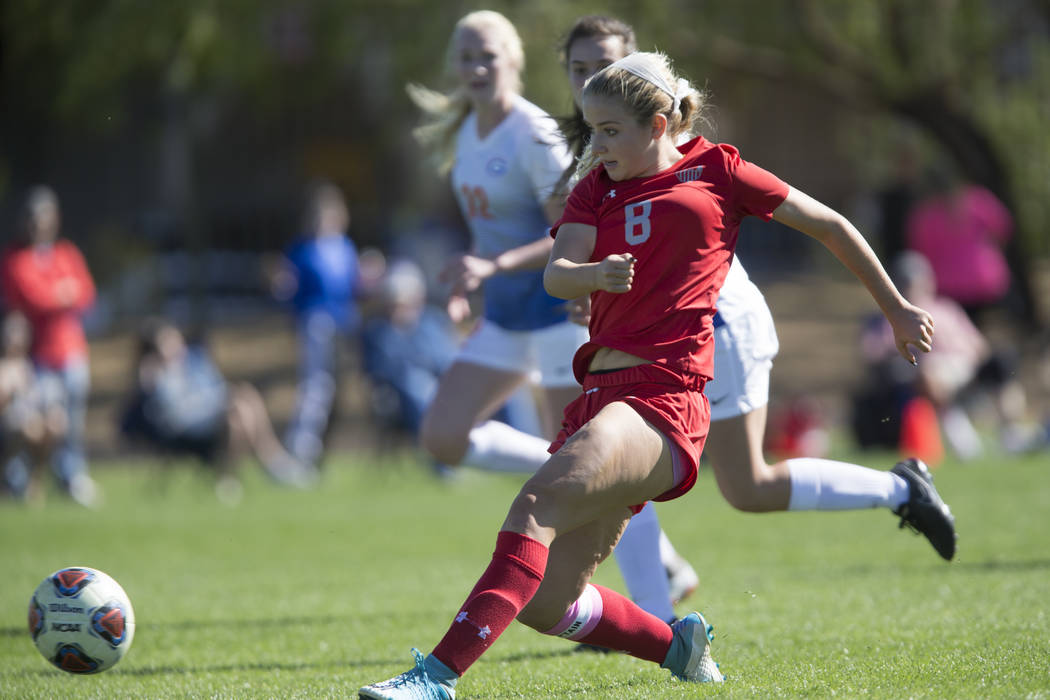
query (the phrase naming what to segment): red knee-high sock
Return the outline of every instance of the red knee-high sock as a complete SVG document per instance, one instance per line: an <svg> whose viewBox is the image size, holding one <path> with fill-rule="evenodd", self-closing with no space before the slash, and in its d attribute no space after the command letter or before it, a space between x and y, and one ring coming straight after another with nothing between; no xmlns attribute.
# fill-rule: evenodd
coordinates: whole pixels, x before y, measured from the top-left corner
<svg viewBox="0 0 1050 700"><path fill-rule="evenodd" d="M660 664L665 660L674 634L669 625L655 616L645 611L621 594L601 586L590 584L600 593L602 602L601 618L591 632L577 641L622 651L634 656Z"/></svg>
<svg viewBox="0 0 1050 700"><path fill-rule="evenodd" d="M536 592L543 578L549 549L536 540L513 532L500 531L492 560L460 610L445 636L433 650L433 655L458 675L462 675L484 652L515 618Z"/></svg>

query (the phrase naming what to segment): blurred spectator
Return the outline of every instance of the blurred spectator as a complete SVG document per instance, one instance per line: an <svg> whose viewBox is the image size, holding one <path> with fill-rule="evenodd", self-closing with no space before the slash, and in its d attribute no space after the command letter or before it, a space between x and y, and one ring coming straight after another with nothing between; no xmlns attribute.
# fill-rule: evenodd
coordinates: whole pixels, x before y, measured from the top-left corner
<svg viewBox="0 0 1050 700"><path fill-rule="evenodd" d="M370 295L367 317L362 327L361 342L363 368L371 384L370 404L374 415L389 429L406 433L416 440L427 408L436 390L439 379L451 364L460 342L459 334L445 310L428 302L428 287L425 273L420 265L406 258L384 266L374 293ZM495 418L522 431L540 431L534 398L526 385L509 398L494 414ZM442 476L452 476L453 472L446 466L434 462L435 470Z"/></svg>
<svg viewBox="0 0 1050 700"><path fill-rule="evenodd" d="M139 440L164 453L192 455L219 469L218 493L225 499L236 500L241 490L235 472L238 458L249 451L270 477L281 484L302 487L314 485L317 473L311 466L302 464L287 452L277 438L262 398L253 386L245 382L229 384L201 346L188 346L180 330L167 320L150 318L141 325L133 394L121 419L121 431L126 437Z"/></svg>
<svg viewBox="0 0 1050 700"><path fill-rule="evenodd" d="M357 248L347 235L351 216L342 192L334 184L323 182L312 187L308 195L303 232L289 247L270 279L272 292L278 300L290 303L295 315L299 349L299 380L296 406L286 435L285 444L298 459L310 465L318 464L324 452L325 437L332 415L338 384L338 352L340 340L357 330L360 323L355 299L359 276Z"/></svg>
<svg viewBox="0 0 1050 700"><path fill-rule="evenodd" d="M867 324L862 337L862 354L868 362L871 381L867 392L855 406L855 426L862 444L896 444L927 445L935 454L939 448L941 436L921 433L940 430L949 448L960 458L967 459L979 455L983 448L979 434L971 419L969 408L977 396L989 396L994 404L1003 446L1010 451L1024 449L1028 438L1023 436L1024 393L1005 355L994 353L988 341L957 302L936 292L937 278L929 261L916 251L906 251L893 262L890 273L904 297L928 311L934 319L934 335L931 352L920 359L917 367L912 367L900 358L894 345L892 331L881 317ZM933 407L933 423L923 424L924 404Z"/></svg>
<svg viewBox="0 0 1050 700"><path fill-rule="evenodd" d="M4 483L17 496L30 502L43 499L42 474L66 431L66 413L62 399L62 387L54 381L48 382L38 378L30 358L31 332L28 322L20 312L10 312L4 316L0 333L0 463L4 469Z"/></svg>
<svg viewBox="0 0 1050 700"><path fill-rule="evenodd" d="M1009 212L993 193L983 187L964 183L946 172L935 170L929 176L929 195L914 208L907 221L907 247L922 254L931 263L937 282L937 294L959 302L974 321L986 309L1003 301L1011 289L1011 275L1002 247L1013 232L1013 221Z"/></svg>
<svg viewBox="0 0 1050 700"><path fill-rule="evenodd" d="M53 470L64 490L77 502L90 507L100 498L95 483L89 476L83 448L84 426L89 386L88 345L82 325L82 316L95 299L95 286L81 253L71 241L62 237L59 201L54 191L45 186L36 186L29 191L22 206L14 244L6 249L0 261L0 287L6 309L22 312L32 328L32 358L38 373L44 381L53 381L62 385L67 428L63 442L54 453Z"/></svg>
<svg viewBox="0 0 1050 700"><path fill-rule="evenodd" d="M388 424L417 436L424 415L437 386L438 379L451 363L459 343L448 315L427 303L427 289L422 270L413 262L401 260L390 265L380 284L376 301L376 314L365 322L362 332L362 349L364 370L372 382L373 409Z"/></svg>

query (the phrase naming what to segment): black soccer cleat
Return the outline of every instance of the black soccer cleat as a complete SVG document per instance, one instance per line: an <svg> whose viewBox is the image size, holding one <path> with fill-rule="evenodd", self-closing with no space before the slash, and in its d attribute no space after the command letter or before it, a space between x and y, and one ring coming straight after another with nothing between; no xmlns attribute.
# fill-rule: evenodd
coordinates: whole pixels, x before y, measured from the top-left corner
<svg viewBox="0 0 1050 700"><path fill-rule="evenodd" d="M909 499L893 512L901 518L900 528L907 526L915 532L925 535L939 555L946 560L951 560L955 554L957 535L955 531L954 520L949 508L942 500L933 484L933 479L927 467L921 460L910 458L895 465L890 471L904 479L909 485Z"/></svg>

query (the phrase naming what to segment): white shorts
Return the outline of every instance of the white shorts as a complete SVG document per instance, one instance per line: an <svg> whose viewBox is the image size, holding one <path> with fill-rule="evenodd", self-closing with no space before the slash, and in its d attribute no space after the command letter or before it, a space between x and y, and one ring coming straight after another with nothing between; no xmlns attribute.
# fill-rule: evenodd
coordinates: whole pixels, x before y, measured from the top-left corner
<svg viewBox="0 0 1050 700"><path fill-rule="evenodd" d="M579 386L572 371L572 361L577 350L588 338L587 328L568 321L532 331L513 331L504 329L490 321L482 320L461 347L455 359L458 362L467 362L494 369L527 374L531 382L544 387L558 387Z"/></svg>
<svg viewBox="0 0 1050 700"><path fill-rule="evenodd" d="M747 312L726 323L718 316L714 333L715 344L714 359L714 378L706 384L704 391L709 401L712 421L723 420L746 414L768 403L772 361L779 348L772 316L764 303L749 306Z"/></svg>

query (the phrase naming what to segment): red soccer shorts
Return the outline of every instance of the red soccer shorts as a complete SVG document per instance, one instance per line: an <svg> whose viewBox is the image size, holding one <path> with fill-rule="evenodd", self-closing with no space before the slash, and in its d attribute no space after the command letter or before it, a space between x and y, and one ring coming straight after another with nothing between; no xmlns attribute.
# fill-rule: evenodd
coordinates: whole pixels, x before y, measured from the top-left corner
<svg viewBox="0 0 1050 700"><path fill-rule="evenodd" d="M646 364L610 372L585 375L582 395L566 407L562 428L549 450L553 454L578 430L604 407L613 402L625 402L666 438L671 449L674 472L674 487L653 499L659 501L671 500L687 493L696 482L699 461L710 423L710 410L708 402L702 391L705 381L703 377L678 373L661 365ZM643 507L643 503L631 508L636 513Z"/></svg>

